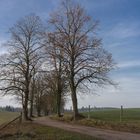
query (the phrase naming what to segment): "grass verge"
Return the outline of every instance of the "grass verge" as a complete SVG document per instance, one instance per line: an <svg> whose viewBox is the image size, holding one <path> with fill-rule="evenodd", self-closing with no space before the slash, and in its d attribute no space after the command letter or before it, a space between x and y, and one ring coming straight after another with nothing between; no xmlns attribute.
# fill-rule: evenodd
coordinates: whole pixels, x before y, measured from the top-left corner
<svg viewBox="0 0 140 140"><path fill-rule="evenodd" d="M38 125L40 124L35 124L31 122L24 122L20 128L20 132L19 130L19 126L18 128L17 123L15 123L10 126L1 132L0 139L3 140L100 140L93 137L81 134L67 131L60 129L46 126Z"/></svg>
<svg viewBox="0 0 140 140"><path fill-rule="evenodd" d="M65 116L58 118L60 117L54 116L56 115L49 117L52 119L65 122L73 124L77 124L81 125L94 127L99 128L113 130L128 132L136 133L140 133L140 127L139 123L134 123L128 122L124 121L126 122L111 121L107 121L96 119L92 119L94 118L88 119L86 118L75 121L72 120L72 115L68 114L63 115Z"/></svg>
<svg viewBox="0 0 140 140"><path fill-rule="evenodd" d="M0 125L7 122L12 120L18 116L19 115L21 114L18 112L8 112L4 111L6 112L2 111L2 113L0 110Z"/></svg>

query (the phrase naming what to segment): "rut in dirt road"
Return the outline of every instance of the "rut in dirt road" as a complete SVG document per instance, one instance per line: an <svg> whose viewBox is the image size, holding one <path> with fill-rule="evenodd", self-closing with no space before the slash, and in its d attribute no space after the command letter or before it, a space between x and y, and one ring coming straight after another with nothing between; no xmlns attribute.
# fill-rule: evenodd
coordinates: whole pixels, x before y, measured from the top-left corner
<svg viewBox="0 0 140 140"><path fill-rule="evenodd" d="M70 131L76 132L84 134L91 136L93 136L97 138L100 138L104 140L140 140L140 134L136 134L125 132L123 132L108 130L101 129L90 127L78 125L74 125L61 122L52 120L46 117L41 117L39 118L35 120L34 119L34 123L42 124L43 125L55 127Z"/></svg>

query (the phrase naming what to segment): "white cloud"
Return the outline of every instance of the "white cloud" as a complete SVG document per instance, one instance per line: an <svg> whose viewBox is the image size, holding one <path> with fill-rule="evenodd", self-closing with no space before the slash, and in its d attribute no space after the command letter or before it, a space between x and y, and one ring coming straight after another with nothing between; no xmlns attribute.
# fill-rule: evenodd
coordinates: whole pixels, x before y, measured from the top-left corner
<svg viewBox="0 0 140 140"><path fill-rule="evenodd" d="M0 106L4 106L9 105L16 107L20 107L21 105L20 106L19 102L17 102L13 96L8 95L6 96L1 96L0 99Z"/></svg>
<svg viewBox="0 0 140 140"><path fill-rule="evenodd" d="M6 41L6 39L0 37L0 55L3 54L7 52L7 47L6 49L4 45L3 45Z"/></svg>
<svg viewBox="0 0 140 140"><path fill-rule="evenodd" d="M107 107L120 107L122 104L125 107L139 107L140 105L140 101L139 103L140 97L140 93L139 95L140 87L139 89L140 82L140 78L138 77L116 77L115 80L120 83L119 84L118 88L115 88L111 86L109 86L106 88L102 89L98 89L97 91L98 95L96 94L92 94L94 95L89 94L85 95L85 93L81 98L79 95L78 100L78 105L79 107L86 106L90 105L94 107L94 106ZM72 102L69 102L69 107L71 106L70 103Z"/></svg>

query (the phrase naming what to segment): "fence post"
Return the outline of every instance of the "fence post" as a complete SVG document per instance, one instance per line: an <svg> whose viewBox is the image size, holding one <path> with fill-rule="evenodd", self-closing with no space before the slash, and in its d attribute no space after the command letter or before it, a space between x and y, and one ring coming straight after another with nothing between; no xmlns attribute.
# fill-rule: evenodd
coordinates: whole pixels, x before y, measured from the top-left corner
<svg viewBox="0 0 140 140"><path fill-rule="evenodd" d="M120 115L120 122L122 122L123 114L123 106L121 104Z"/></svg>

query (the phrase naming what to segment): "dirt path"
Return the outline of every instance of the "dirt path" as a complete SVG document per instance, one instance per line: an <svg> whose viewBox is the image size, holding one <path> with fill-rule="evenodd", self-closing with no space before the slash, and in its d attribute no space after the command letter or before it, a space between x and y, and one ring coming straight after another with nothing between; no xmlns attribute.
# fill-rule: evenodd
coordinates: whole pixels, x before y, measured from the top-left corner
<svg viewBox="0 0 140 140"><path fill-rule="evenodd" d="M123 132L108 130L100 129L91 127L76 125L69 124L53 120L49 119L50 118L41 117L37 119L33 122L44 125L49 126L60 128L66 130L80 133L85 134L106 140L140 140L140 134L135 134L131 133Z"/></svg>

